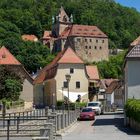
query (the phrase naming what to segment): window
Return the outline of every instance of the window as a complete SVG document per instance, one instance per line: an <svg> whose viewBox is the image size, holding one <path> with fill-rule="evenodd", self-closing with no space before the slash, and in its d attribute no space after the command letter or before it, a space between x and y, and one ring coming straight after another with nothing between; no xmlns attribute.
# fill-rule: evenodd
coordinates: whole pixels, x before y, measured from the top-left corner
<svg viewBox="0 0 140 140"><path fill-rule="evenodd" d="M80 38L77 38L77 41L80 42Z"/></svg>
<svg viewBox="0 0 140 140"><path fill-rule="evenodd" d="M96 43L98 43L98 40L96 40Z"/></svg>
<svg viewBox="0 0 140 140"><path fill-rule="evenodd" d="M102 49L101 45L100 47L100 51Z"/></svg>
<svg viewBox="0 0 140 140"><path fill-rule="evenodd" d="M70 74L74 73L74 69L72 68L70 68Z"/></svg>
<svg viewBox="0 0 140 140"><path fill-rule="evenodd" d="M85 42L87 42L87 39L85 39Z"/></svg>
<svg viewBox="0 0 140 140"><path fill-rule="evenodd" d="M92 39L90 39L90 42L92 42Z"/></svg>
<svg viewBox="0 0 140 140"><path fill-rule="evenodd" d="M80 82L78 80L76 83L76 88L80 88Z"/></svg>
<svg viewBox="0 0 140 140"><path fill-rule="evenodd" d="M85 46L85 50L86 49L89 47Z"/></svg>
<svg viewBox="0 0 140 140"><path fill-rule="evenodd" d="M91 46L89 46L89 49L91 49Z"/></svg>
<svg viewBox="0 0 140 140"><path fill-rule="evenodd" d="M97 49L97 46L95 46L95 49Z"/></svg>
<svg viewBox="0 0 140 140"><path fill-rule="evenodd" d="M63 87L66 88L68 88L68 84L67 81L64 81L63 83Z"/></svg>
<svg viewBox="0 0 140 140"><path fill-rule="evenodd" d="M102 43L104 43L104 40L102 40Z"/></svg>

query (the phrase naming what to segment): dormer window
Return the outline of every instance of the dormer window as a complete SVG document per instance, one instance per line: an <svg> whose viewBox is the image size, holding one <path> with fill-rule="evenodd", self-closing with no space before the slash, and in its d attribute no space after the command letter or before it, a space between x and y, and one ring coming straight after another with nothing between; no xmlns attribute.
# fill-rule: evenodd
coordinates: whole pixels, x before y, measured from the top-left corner
<svg viewBox="0 0 140 140"><path fill-rule="evenodd" d="M4 54L2 54L2 58L6 58L6 55Z"/></svg>
<svg viewBox="0 0 140 140"><path fill-rule="evenodd" d="M63 21L66 22L67 22L67 19L66 14L63 18Z"/></svg>

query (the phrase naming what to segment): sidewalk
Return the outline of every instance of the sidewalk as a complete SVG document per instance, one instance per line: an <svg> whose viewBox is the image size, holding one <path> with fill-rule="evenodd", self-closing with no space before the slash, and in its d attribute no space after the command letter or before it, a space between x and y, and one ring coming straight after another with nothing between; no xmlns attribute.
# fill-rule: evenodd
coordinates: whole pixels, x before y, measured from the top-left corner
<svg viewBox="0 0 140 140"><path fill-rule="evenodd" d="M124 114L124 111L122 110L118 110L114 112L104 112L103 116L104 115L112 115L115 114L113 115L118 114Z"/></svg>

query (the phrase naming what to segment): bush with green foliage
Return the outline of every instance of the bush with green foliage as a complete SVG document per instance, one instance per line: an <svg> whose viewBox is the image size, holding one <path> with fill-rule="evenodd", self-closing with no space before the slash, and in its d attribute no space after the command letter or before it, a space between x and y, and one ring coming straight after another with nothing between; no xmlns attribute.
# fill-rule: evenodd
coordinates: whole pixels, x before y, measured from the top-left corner
<svg viewBox="0 0 140 140"><path fill-rule="evenodd" d="M129 99L126 104L125 106L126 116L133 119L138 122L140 122L140 100L134 99Z"/></svg>
<svg viewBox="0 0 140 140"><path fill-rule="evenodd" d="M86 107L87 103L85 102L70 102L69 107L70 105L70 109L75 109L75 107L80 108ZM57 106L58 108L63 106L64 105L64 101L63 100L59 100L58 102L57 100Z"/></svg>
<svg viewBox="0 0 140 140"><path fill-rule="evenodd" d="M94 64L97 64L101 78L122 78L122 71L124 60L124 56L125 58L126 51L123 52L117 55L113 56L112 55L109 59L109 61L102 61Z"/></svg>
<svg viewBox="0 0 140 140"><path fill-rule="evenodd" d="M8 67L4 66L0 66L0 100L4 100L15 101L19 99L20 93L22 91L22 87L23 81L20 76L15 73L15 72L10 70Z"/></svg>

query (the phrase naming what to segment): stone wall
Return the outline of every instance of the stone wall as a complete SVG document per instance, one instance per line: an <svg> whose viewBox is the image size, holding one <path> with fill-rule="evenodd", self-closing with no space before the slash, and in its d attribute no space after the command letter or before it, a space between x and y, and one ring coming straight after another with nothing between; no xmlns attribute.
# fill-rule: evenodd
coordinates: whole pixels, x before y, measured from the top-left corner
<svg viewBox="0 0 140 140"><path fill-rule="evenodd" d="M96 62L104 60L108 60L109 55L108 42L108 38L101 38L85 37L70 37L67 39L66 46L65 44L66 48L68 46L72 47L80 58L86 62L91 62L95 61Z"/></svg>
<svg viewBox="0 0 140 140"><path fill-rule="evenodd" d="M135 121L135 120L131 118L127 118L127 122L130 126L131 128L138 132L140 132L140 123Z"/></svg>

